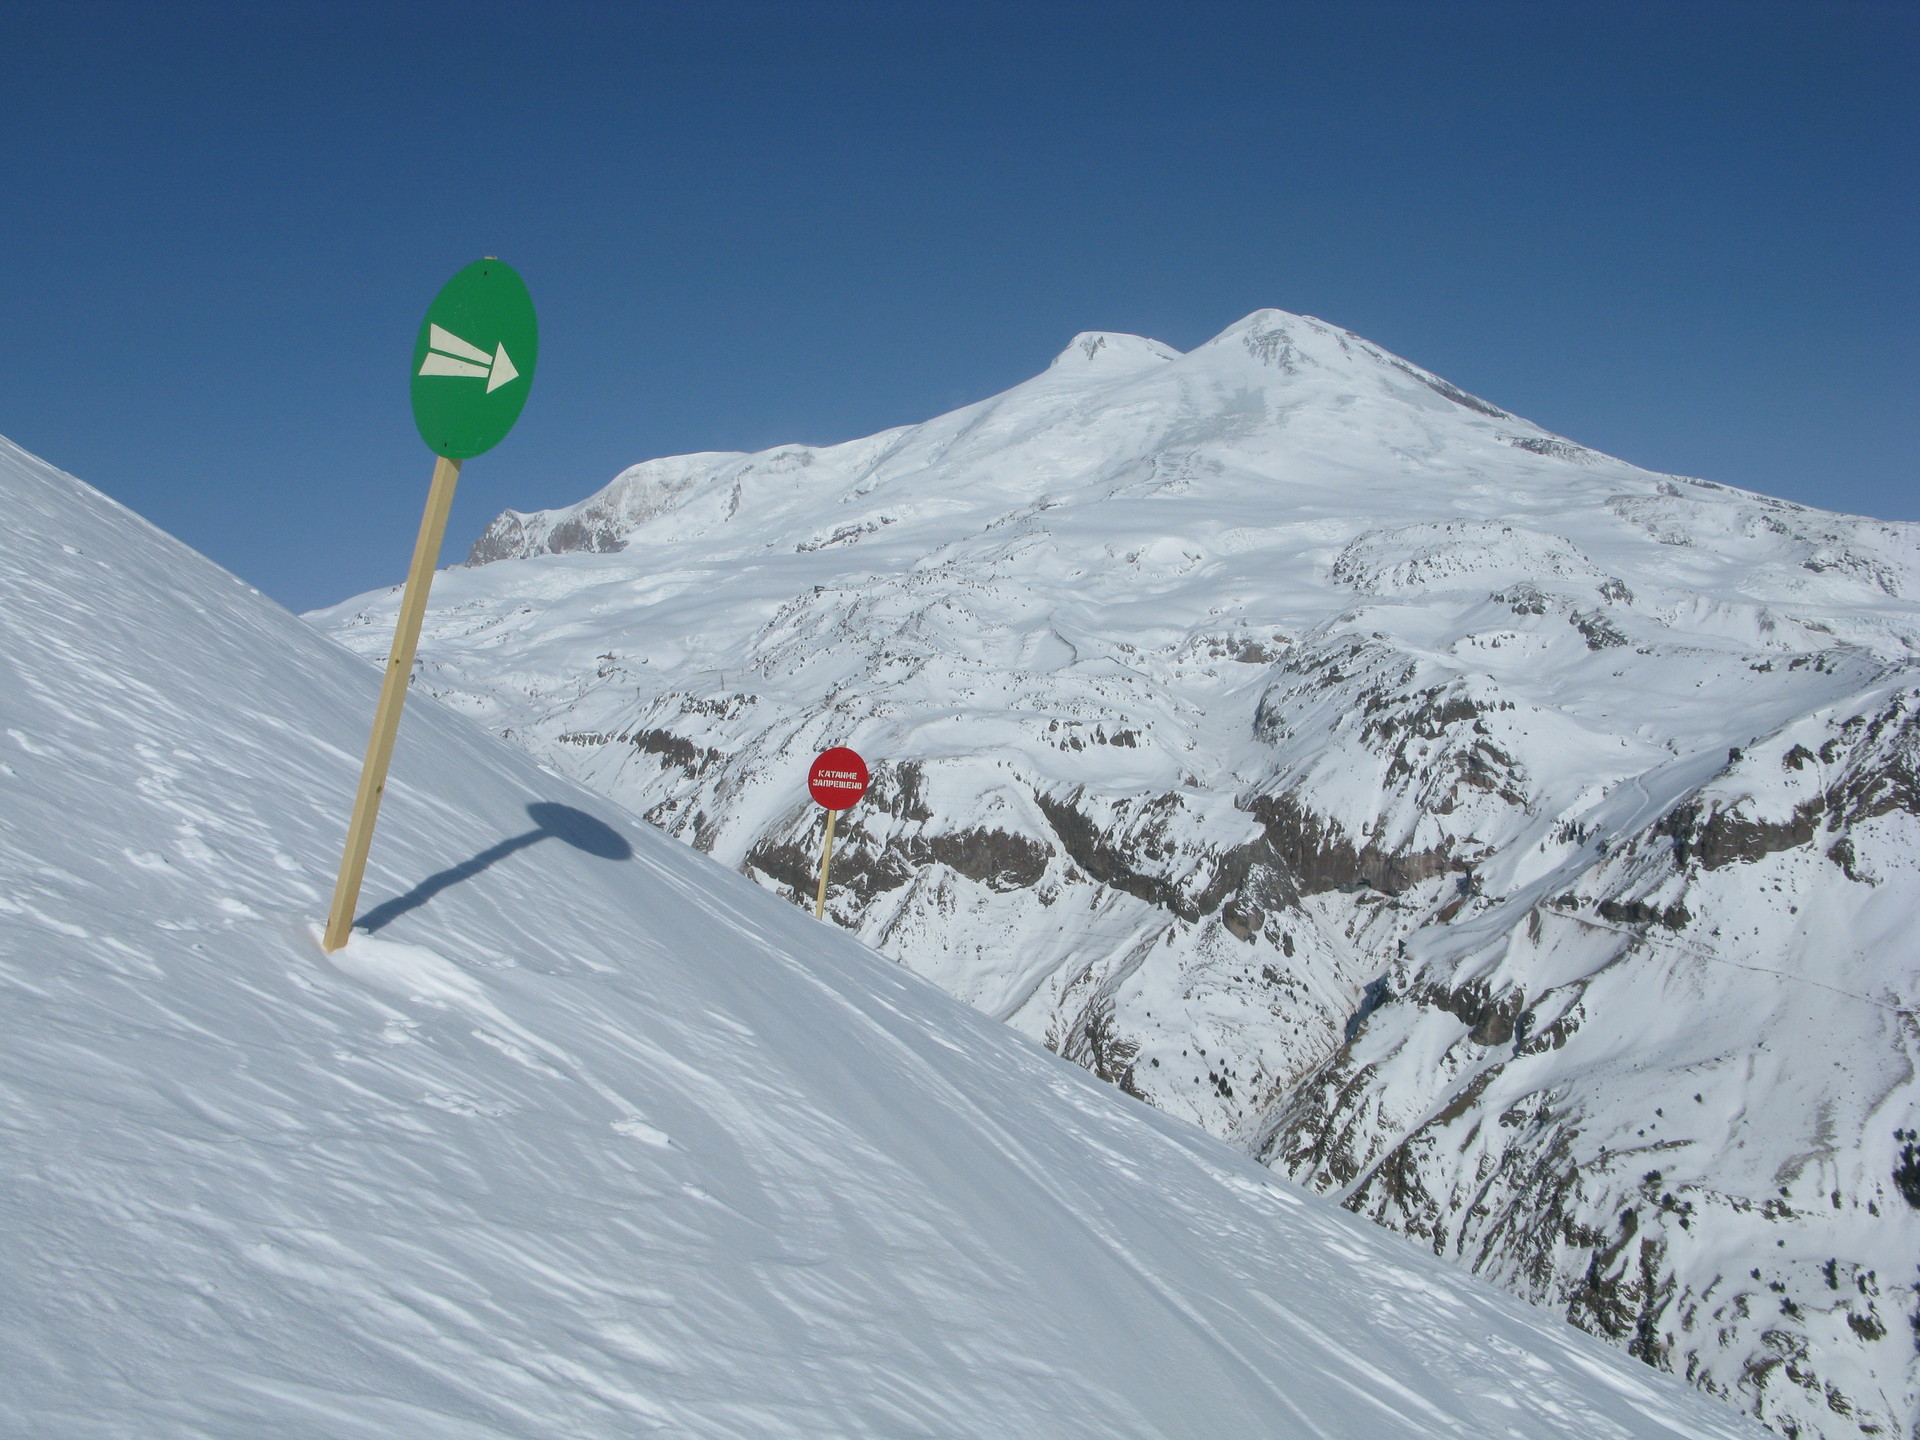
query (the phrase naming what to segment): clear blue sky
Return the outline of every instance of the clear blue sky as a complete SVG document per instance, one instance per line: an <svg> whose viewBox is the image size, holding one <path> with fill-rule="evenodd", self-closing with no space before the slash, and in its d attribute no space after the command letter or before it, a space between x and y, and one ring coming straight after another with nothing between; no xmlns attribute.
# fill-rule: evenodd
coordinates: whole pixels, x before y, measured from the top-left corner
<svg viewBox="0 0 1920 1440"><path fill-rule="evenodd" d="M420 311L444 278L482 253L506 257L527 279L542 313L541 372L519 429L464 473L448 559L498 510L568 503L655 454L848 439L989 395L1036 372L1079 329L1133 330L1187 349L1261 305L1311 313L1348 327L1543 425L1640 463L1887 518L1920 519L1916 336L1920 6L1913 3L1214 3L422 4L18 4L0 6L0 432L116 496L298 610L401 577L431 464L408 419L404 369Z"/></svg>

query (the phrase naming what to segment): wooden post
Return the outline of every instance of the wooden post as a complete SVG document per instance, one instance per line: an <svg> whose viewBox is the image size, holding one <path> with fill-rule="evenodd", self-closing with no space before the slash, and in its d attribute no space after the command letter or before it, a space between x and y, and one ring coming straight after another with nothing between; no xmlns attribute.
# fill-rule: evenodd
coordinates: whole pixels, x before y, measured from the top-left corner
<svg viewBox="0 0 1920 1440"><path fill-rule="evenodd" d="M433 575L452 503L462 461L440 457L436 462L428 498L407 579L364 763L323 943L327 953L341 949L349 939L374 830L406 696Z"/></svg>
<svg viewBox="0 0 1920 1440"><path fill-rule="evenodd" d="M816 918L823 918L828 884L828 878L834 831L838 811L828 810L816 907Z"/></svg>

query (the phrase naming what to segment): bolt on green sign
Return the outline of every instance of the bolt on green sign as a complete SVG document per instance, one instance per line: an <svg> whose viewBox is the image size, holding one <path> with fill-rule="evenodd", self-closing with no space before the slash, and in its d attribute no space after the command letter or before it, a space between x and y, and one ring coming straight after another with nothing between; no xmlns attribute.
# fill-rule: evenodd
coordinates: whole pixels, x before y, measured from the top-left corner
<svg viewBox="0 0 1920 1440"><path fill-rule="evenodd" d="M529 392L538 352L536 317L528 291L513 268L496 259L483 259L460 270L439 292L424 316L414 350L411 387L412 408L418 430L430 449L443 457L462 460L482 454L502 440L519 417Z"/></svg>

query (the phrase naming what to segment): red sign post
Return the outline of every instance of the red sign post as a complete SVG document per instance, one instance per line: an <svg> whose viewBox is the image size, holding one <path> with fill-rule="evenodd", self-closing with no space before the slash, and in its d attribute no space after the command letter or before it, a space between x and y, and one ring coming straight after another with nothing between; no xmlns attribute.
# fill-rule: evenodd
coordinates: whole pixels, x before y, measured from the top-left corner
<svg viewBox="0 0 1920 1440"><path fill-rule="evenodd" d="M827 811L827 817L816 906L816 918L823 918L835 824L839 812L850 808L864 796L869 784L869 772L863 758L847 747L835 747L818 754L809 771L808 786L812 798Z"/></svg>

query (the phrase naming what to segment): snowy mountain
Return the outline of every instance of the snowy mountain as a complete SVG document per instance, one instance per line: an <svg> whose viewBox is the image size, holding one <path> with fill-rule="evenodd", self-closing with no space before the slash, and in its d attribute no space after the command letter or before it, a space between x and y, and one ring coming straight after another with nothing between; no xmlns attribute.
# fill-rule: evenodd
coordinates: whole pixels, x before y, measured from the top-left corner
<svg viewBox="0 0 1920 1440"><path fill-rule="evenodd" d="M0 1430L17 1437L711 1437L1742 1436L1745 1422L1291 1185L1192 1128L1155 1114L429 703L409 712L369 876L367 931L331 958L315 942L376 686L365 667L239 582L82 485L0 441L0 1147L8 1180L0 1206Z"/></svg>
<svg viewBox="0 0 1920 1440"><path fill-rule="evenodd" d="M809 899L820 821L800 782L813 752L849 743L875 765L875 790L842 824L830 915L886 954L1125 1090L1795 1435L1911 1434L1920 1413L1913 1261L1920 1252L1920 1124L1915 1085L1920 843L1920 528L1829 514L1706 482L1653 474L1571 443L1322 321L1262 310L1186 356L1138 336L1085 334L1029 383L946 416L839 446L656 459L567 510L501 516L436 588L417 685L771 889ZM384 593L313 617L365 657L383 657L397 596Z"/></svg>

